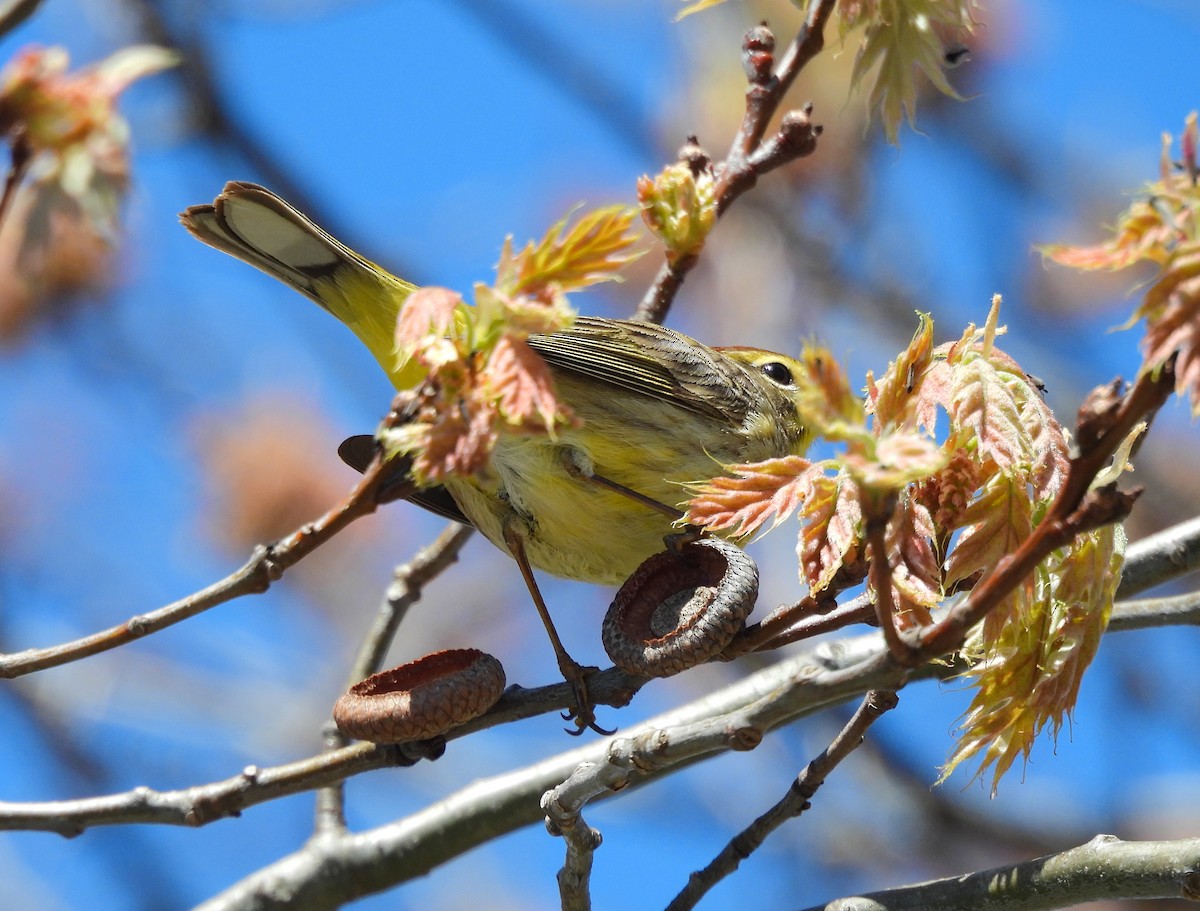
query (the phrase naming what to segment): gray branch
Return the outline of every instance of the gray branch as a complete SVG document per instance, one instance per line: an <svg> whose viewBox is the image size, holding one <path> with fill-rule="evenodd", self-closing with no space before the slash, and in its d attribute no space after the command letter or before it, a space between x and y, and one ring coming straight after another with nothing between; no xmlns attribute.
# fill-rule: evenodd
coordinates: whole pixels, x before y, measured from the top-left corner
<svg viewBox="0 0 1200 911"><path fill-rule="evenodd" d="M933 907L943 911L1039 911L1069 907L1091 901L1180 898L1200 901L1200 838L1165 841L1127 842L1110 835L1099 835L1080 847L1009 866L832 901L805 911L924 911Z"/></svg>
<svg viewBox="0 0 1200 911"><path fill-rule="evenodd" d="M541 795L566 781L584 763L617 772L624 747L661 737L655 763L628 778L640 785L714 753L751 746L753 739L772 728L863 695L868 689L898 686L900 672L885 668L886 649L877 633L823 643L695 701L633 727L615 741L598 741L503 776L481 781L404 820L361 833L316 837L298 852L248 877L204 906L209 909L330 908L412 879L495 837L542 820ZM140 788L122 793L79 800L0 804L0 829L39 829L73 835L93 825L131 823L199 824L279 796L318 787L369 769L413 761L418 756L389 754L388 749L357 744L341 751L278 767L250 770L223 782L166 792ZM1200 550L1200 519L1131 545L1122 594L1131 594L1195 568ZM1200 594L1119 603L1109 626L1115 631L1163 625L1200 624ZM909 681L949 672L948 667L923 667L908 677Z"/></svg>

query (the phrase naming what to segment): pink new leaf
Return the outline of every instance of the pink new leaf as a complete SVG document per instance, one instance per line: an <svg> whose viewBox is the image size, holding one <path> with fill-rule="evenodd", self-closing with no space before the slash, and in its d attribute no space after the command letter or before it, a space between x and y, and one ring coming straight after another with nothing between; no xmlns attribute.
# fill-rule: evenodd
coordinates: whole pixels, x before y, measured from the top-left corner
<svg viewBox="0 0 1200 911"><path fill-rule="evenodd" d="M1172 295L1164 310L1153 320L1148 320L1146 335L1142 344L1147 369L1152 369L1175 356L1176 393L1189 397L1193 416L1200 415L1200 282L1191 282Z"/></svg>
<svg viewBox="0 0 1200 911"><path fill-rule="evenodd" d="M963 580L978 572L992 569L1001 558L1013 552L1032 533L1032 505L1024 480L997 473L988 479L980 494L967 509L963 517L964 529L949 556L946 572L947 585Z"/></svg>
<svg viewBox="0 0 1200 911"><path fill-rule="evenodd" d="M858 488L848 475L844 472L834 477L823 475L814 479L809 499L805 504L804 519L798 544L802 580L815 592L826 588L848 558L853 559L853 553L859 544L862 520Z"/></svg>
<svg viewBox="0 0 1200 911"><path fill-rule="evenodd" d="M893 600L897 608L896 616L902 628L931 623L930 611L939 604L944 596L941 583L941 566L935 551L936 530L930 511L925 505L910 497L901 501L888 525L886 534L893 590Z"/></svg>
<svg viewBox="0 0 1200 911"><path fill-rule="evenodd" d="M500 413L510 425L533 426L540 420L541 427L552 432L556 425L570 419L570 410L556 398L553 381L548 365L528 344L523 338L510 334L501 336L492 350L483 372L488 388L496 398Z"/></svg>
<svg viewBox="0 0 1200 911"><path fill-rule="evenodd" d="M817 465L802 457L793 455L757 463L726 466L731 473L691 486L696 493L689 502L683 522L717 531L730 531L735 538L752 534L768 521L777 524L797 509L807 498L815 478L820 476L823 466Z"/></svg>
<svg viewBox="0 0 1200 911"><path fill-rule="evenodd" d="M973 436L978 448L979 458L990 457L1001 471L1011 471L1026 461L1027 445L1018 401L995 366L982 356L969 356L955 368L951 385L950 421L952 429L965 429Z"/></svg>
<svg viewBox="0 0 1200 911"><path fill-rule="evenodd" d="M453 326L455 312L462 303L461 295L447 288L431 286L420 288L410 294L398 316L395 331L396 350L410 358L432 341L442 340Z"/></svg>

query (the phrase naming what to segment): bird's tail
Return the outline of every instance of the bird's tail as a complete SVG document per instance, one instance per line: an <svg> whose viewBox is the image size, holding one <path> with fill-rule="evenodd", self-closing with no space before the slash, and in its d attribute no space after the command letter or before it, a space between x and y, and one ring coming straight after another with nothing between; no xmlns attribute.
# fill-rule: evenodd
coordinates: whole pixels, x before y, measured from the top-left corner
<svg viewBox="0 0 1200 911"><path fill-rule="evenodd" d="M398 369L394 340L397 314L415 287L355 253L269 190L249 182L228 182L212 204L191 206L180 215L181 223L198 239L253 266L302 292L347 325L363 342L398 386L408 385Z"/></svg>

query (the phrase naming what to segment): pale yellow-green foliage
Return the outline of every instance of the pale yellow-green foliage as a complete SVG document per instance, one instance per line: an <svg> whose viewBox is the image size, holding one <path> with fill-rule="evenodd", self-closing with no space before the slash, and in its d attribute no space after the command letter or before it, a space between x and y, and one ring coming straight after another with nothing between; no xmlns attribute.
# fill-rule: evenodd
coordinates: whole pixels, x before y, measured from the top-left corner
<svg viewBox="0 0 1200 911"><path fill-rule="evenodd" d="M912 341L878 380L868 375L866 400L847 400L848 383L829 351L813 348L798 398L805 424L843 449L825 462L796 459L727 467L728 475L698 487L686 519L699 525L743 532L796 512L802 520L798 547L802 576L815 592L830 584L845 563L866 553L863 516L877 513L881 503L894 503L885 534L891 599L901 628L928 624L952 587L993 572L1000 562L1023 545L1059 491L1068 462L1065 433L1021 367L994 345L1000 333L997 298L983 327L968 326L955 343L933 346L933 320L922 314ZM1120 530L1108 528L1089 533L1053 554L996 606L974 633L967 655L976 663L968 678L977 691L946 773L971 756L980 759L979 775L991 767L995 783L1031 745L1048 722L1056 733L1075 702L1080 682L1106 624L1121 564Z"/></svg>

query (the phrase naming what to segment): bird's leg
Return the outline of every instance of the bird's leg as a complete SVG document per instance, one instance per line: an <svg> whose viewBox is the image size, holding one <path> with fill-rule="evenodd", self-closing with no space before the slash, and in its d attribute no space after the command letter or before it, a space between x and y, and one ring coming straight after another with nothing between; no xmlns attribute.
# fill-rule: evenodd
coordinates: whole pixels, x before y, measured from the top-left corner
<svg viewBox="0 0 1200 911"><path fill-rule="evenodd" d="M684 514L681 510L663 503L596 473L590 464L583 464L583 459L577 450L572 449L565 452L562 459L565 470L571 477L588 482L621 495L666 515L673 521L680 519ZM704 533L700 527L688 525L677 531L665 535L663 540L666 549L678 554L684 545L698 540Z"/></svg>
<svg viewBox="0 0 1200 911"><path fill-rule="evenodd" d="M576 706L575 710L564 715L566 719L573 720L576 729L567 731L575 736L581 734L588 728L604 736L615 732L599 727L595 720L594 707L587 689L587 678L598 668L581 666L568 654L557 632L533 574L525 549L524 536L520 520L514 518L505 522L503 529L504 540L518 566L553 647L560 672L571 689Z"/></svg>
<svg viewBox="0 0 1200 911"><path fill-rule="evenodd" d="M563 455L562 462L565 470L571 477L585 481L619 494L667 516L674 521L682 517L684 513L676 507L670 506L596 473L590 464L583 464L583 458L577 449L567 449Z"/></svg>

